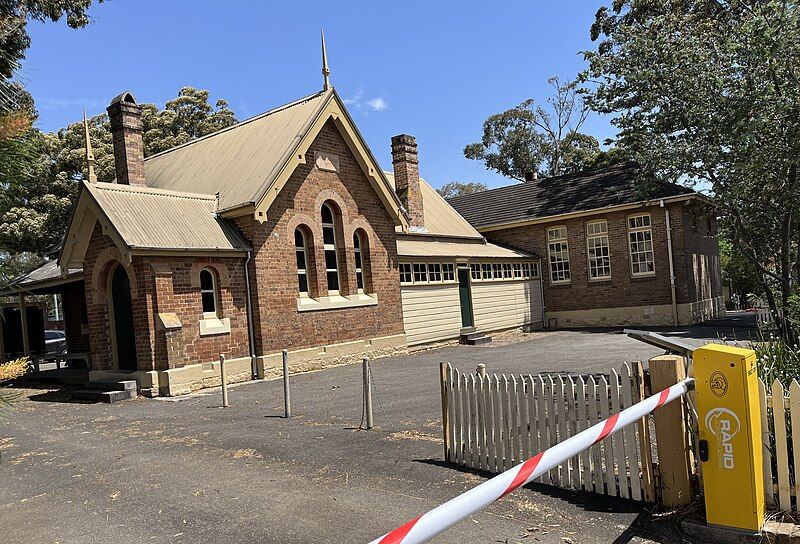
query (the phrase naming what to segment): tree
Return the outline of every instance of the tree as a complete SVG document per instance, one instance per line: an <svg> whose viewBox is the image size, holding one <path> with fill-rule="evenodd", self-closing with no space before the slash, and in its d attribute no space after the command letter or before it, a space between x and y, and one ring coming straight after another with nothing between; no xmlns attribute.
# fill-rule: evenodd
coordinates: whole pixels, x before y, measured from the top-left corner
<svg viewBox="0 0 800 544"><path fill-rule="evenodd" d="M796 59L800 57L800 13L797 0L615 0L612 9L600 8L592 29L592 38L598 42L596 50L585 53L589 64L585 79L596 87L589 103L600 112L614 114L613 123L620 129L615 142L642 166L642 171L670 181L706 182L710 187L730 241L747 259L756 272L771 309L777 319L777 310L796 292L800 266L800 183L797 170L800 157L800 72ZM787 334L789 329L780 323L781 332Z"/></svg>
<svg viewBox="0 0 800 544"><path fill-rule="evenodd" d="M548 109L537 105L533 99L528 99L517 106L504 112L490 116L484 123L482 141L464 147L465 158L483 161L487 169L494 170L506 176L522 181L528 172L552 176L583 169L586 160L591 159L592 154L599 151L599 144L593 137L579 132L588 115L589 111L575 82L562 83L558 78L553 77L548 80L555 93L547 99Z"/></svg>
<svg viewBox="0 0 800 544"><path fill-rule="evenodd" d="M80 121L53 133L43 133L35 129L29 131L31 157L17 179L3 183L4 190L0 196L0 249L10 253L30 252L39 255L48 254L65 233L79 189L79 181L86 176L84 125ZM236 119L224 100L219 100L214 108L208 102L208 91L185 87L179 91L177 98L167 102L163 111L153 104L143 104L143 134L145 157L237 123ZM90 118L90 131L98 181L111 182L116 178L110 124L106 113Z"/></svg>
<svg viewBox="0 0 800 544"><path fill-rule="evenodd" d="M437 190L440 195L446 199L453 198L453 197L481 192L488 190L487 185L481 182L463 182L453 181L446 184Z"/></svg>
<svg viewBox="0 0 800 544"><path fill-rule="evenodd" d="M48 21L56 22L65 17L68 26L73 29L82 28L89 24L90 20L87 11L92 4L94 0L5 0L0 3L0 77L8 79L12 77L30 44L30 38L27 31L27 21L32 20L43 22ZM101 4L104 0L97 0Z"/></svg>

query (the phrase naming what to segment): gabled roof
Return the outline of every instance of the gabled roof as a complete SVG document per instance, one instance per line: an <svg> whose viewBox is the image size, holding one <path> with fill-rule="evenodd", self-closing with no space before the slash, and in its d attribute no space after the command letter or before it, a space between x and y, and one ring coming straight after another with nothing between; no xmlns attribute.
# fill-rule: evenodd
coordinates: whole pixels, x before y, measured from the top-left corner
<svg viewBox="0 0 800 544"><path fill-rule="evenodd" d="M148 187L178 191L187 191L211 194L219 193L220 209L225 210L257 201L263 189L287 160L318 113L332 96L332 91L322 91L248 119L227 128L149 157L145 159L145 179Z"/></svg>
<svg viewBox="0 0 800 544"><path fill-rule="evenodd" d="M296 167L314 159L305 155L313 140L326 122L332 120L344 138L379 197L397 225L406 225L407 221L401 210L401 205L335 90L330 88L241 122L232 126L145 159L145 179L148 187L175 191L219 194L219 212L225 215L238 215L242 209L255 213L256 219L264 222L269 207Z"/></svg>
<svg viewBox="0 0 800 544"><path fill-rule="evenodd" d="M638 173L635 165L628 163L600 169L569 174L520 183L473 194L451 198L447 201L477 229L511 225L565 214L673 198L687 198L700 195L691 189L678 185L650 180L646 192L639 186L634 184Z"/></svg>
<svg viewBox="0 0 800 544"><path fill-rule="evenodd" d="M84 183L82 191L58 263L63 268L80 266L92 231L99 220L105 233L111 237L124 255L139 252L155 252L174 251L183 253L224 252L242 253L249 249L247 242L228 221L216 216L216 198L212 195L207 195L170 191L111 183Z"/></svg>
<svg viewBox="0 0 800 544"><path fill-rule="evenodd" d="M424 179L420 178L421 192L423 200L423 209L425 228L428 234L440 236L483 239L482 235L474 228L434 189ZM395 189L394 173L384 171L384 173L393 190Z"/></svg>

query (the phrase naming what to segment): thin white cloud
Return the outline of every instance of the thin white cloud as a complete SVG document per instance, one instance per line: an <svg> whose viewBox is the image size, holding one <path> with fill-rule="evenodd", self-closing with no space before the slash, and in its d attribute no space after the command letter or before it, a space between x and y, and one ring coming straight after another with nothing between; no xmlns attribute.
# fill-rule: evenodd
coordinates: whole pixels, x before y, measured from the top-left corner
<svg viewBox="0 0 800 544"><path fill-rule="evenodd" d="M369 115L370 112L382 112L390 108L385 98L379 96L370 98L365 97L365 92L363 88L360 88L355 94L350 97L343 99L343 102L353 110L360 111L365 115Z"/></svg>
<svg viewBox="0 0 800 544"><path fill-rule="evenodd" d="M388 109L388 105L386 101L381 97L376 97L367 102L368 106L373 110L371 111L380 112Z"/></svg>

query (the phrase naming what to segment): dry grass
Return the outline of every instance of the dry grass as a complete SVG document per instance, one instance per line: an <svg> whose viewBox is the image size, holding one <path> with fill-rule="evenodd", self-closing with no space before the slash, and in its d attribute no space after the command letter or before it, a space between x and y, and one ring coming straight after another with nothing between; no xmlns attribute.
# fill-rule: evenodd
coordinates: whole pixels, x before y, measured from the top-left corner
<svg viewBox="0 0 800 544"><path fill-rule="evenodd" d="M18 378L22 376L28 372L30 361L26 356L15 360L9 361L0 365L0 383Z"/></svg>

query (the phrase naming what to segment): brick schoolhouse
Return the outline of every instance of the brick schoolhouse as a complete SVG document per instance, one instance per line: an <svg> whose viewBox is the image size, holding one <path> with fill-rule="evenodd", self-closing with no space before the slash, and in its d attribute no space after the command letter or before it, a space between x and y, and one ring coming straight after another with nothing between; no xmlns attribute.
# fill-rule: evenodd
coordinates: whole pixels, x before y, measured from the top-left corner
<svg viewBox="0 0 800 544"><path fill-rule="evenodd" d="M715 210L707 198L687 187L651 180L637 184L637 167L631 164L621 164L607 168L541 179L531 174L523 183L454 198L449 201L474 227L491 241L542 256L545 261L544 284L547 317L550 326L567 327L644 325L686 325L725 315Z"/></svg>
<svg viewBox="0 0 800 544"><path fill-rule="evenodd" d="M90 381L133 380L145 395L178 395L219 383L219 356L226 356L228 379L235 381L271 376L280 367L283 349L288 352L292 372L407 351L408 347L458 339L471 344L485 342L492 331L553 326L684 323L715 316L719 309L719 261L712 215L702 222L685 203L702 200L696 193L670 184L656 200L638 200L631 187L632 172L618 169L520 184L446 202L420 175L416 139L404 133L391 139L392 172L383 172L329 80L326 66L323 90L146 159L143 152L141 108L131 92L120 93L108 106L117 179L112 183L97 183L87 124L86 129L87 172L58 258L21 277L0 295L18 295L23 354L34 353L24 301L27 294L58 293L63 299L68 351L89 361ZM0 359L9 354L2 344L11 328L0 330Z"/></svg>

